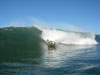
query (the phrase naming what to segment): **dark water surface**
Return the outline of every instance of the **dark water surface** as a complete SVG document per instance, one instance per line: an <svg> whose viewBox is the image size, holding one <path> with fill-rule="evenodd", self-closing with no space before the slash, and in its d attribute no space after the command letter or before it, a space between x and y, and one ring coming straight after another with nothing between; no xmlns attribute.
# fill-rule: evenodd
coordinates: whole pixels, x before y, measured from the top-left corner
<svg viewBox="0 0 100 75"><path fill-rule="evenodd" d="M1 55L0 56L0 75L100 75L100 45L88 46L82 46L76 45L78 46L72 45L64 45L58 44L56 50L49 50L47 49L47 45L44 46L44 49L41 49L41 51L36 50L36 52L34 52L34 50L18 50L20 51L14 50L9 51L5 52L3 50Z"/></svg>

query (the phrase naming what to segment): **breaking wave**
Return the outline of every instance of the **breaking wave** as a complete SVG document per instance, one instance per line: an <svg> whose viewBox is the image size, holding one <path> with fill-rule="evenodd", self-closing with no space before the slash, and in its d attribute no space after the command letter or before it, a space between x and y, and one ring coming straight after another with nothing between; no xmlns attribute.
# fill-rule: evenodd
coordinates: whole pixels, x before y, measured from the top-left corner
<svg viewBox="0 0 100 75"><path fill-rule="evenodd" d="M35 45L37 44L37 46L44 42L48 39L52 41L55 41L56 43L67 44L73 44L77 45L75 44L82 45L89 45L98 44L98 43L95 39L95 34L87 32L76 32L66 31L55 29L44 28L39 26L33 26L31 27L9 27L1 28L0 31L0 39L1 43L0 44L4 45L4 43L9 43L13 45L12 43L16 44L17 43L24 45L24 44L27 45L32 46L32 44Z"/></svg>
<svg viewBox="0 0 100 75"><path fill-rule="evenodd" d="M74 44L85 45L89 45L98 44L96 40L95 39L95 35L93 33L87 32L76 32L66 31L55 29L51 29L40 27L39 27L35 26L42 31L42 35L41 35L44 40L48 40L47 39L57 42L55 43L69 44Z"/></svg>
<svg viewBox="0 0 100 75"><path fill-rule="evenodd" d="M0 55L1 55L0 59L2 59L2 61L7 60L8 60L8 57L13 59L14 60L18 55L18 61L22 59L20 58L26 58L30 57L34 55L34 57L37 57L38 54L38 57L41 57L43 51L41 50L46 50L48 46L47 47L46 40L48 39L56 42L57 44L57 50L58 48L61 49L66 49L66 48L67 47L67 48L68 49L67 45L66 47L64 46L63 45L64 43L66 45L71 44L77 45L75 44L82 45L93 45L97 44L96 40L95 39L95 35L92 33L75 32L71 32L65 31L54 29L43 28L41 27L33 26L31 27L10 27L0 28ZM62 45L63 46L61 46L58 45Z"/></svg>

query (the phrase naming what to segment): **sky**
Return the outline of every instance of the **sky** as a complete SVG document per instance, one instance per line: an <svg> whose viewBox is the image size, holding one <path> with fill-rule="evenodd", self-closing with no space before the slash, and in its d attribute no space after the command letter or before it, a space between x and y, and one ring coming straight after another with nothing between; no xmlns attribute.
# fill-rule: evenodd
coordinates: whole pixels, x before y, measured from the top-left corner
<svg viewBox="0 0 100 75"><path fill-rule="evenodd" d="M0 0L0 27L11 26L26 26L37 25L44 26L52 28L67 30L74 31L91 32L95 33L96 34L100 34L100 4L100 0Z"/></svg>

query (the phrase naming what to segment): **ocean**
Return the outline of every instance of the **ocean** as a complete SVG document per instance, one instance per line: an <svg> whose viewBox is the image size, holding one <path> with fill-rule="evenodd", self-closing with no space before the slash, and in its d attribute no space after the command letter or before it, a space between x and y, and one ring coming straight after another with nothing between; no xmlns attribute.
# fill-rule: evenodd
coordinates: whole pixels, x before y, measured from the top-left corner
<svg viewBox="0 0 100 75"><path fill-rule="evenodd" d="M100 46L99 41L100 41L99 37L97 41L96 36L96 35L92 33L88 32L75 32L67 31L56 29L49 29L44 27L40 27L34 26L32 27L9 27L1 28L0 31L0 75L100 75ZM56 47L57 48L48 50L48 45L46 41L48 39L56 42Z"/></svg>

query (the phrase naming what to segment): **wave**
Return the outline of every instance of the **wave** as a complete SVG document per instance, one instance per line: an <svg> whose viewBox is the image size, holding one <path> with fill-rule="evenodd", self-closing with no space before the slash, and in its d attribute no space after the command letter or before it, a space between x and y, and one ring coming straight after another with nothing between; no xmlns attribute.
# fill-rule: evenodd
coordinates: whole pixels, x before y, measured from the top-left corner
<svg viewBox="0 0 100 75"><path fill-rule="evenodd" d="M36 27L42 31L42 35L41 35L44 40L48 40L47 39L57 42L55 43L69 44L74 44L77 45L75 44L82 45L89 45L98 44L98 43L95 39L95 34L88 32L76 32L66 31L55 29L50 29L42 27L36 26Z"/></svg>
<svg viewBox="0 0 100 75"><path fill-rule="evenodd" d="M41 43L43 43L43 41L41 37L42 32L40 31L42 30L40 30L35 27L8 27L4 28L0 28L0 59L2 59L2 61L10 59L15 60L16 60L16 56L18 58L17 60L19 61L23 58L33 57L37 58L35 57L41 57L42 52L42 48Z"/></svg>
<svg viewBox="0 0 100 75"><path fill-rule="evenodd" d="M3 39L4 41L4 38L7 39L7 41L4 42L7 42L8 40L8 38L11 43L12 39L14 41L16 41L16 43L20 40L21 43L27 41L29 44L29 41L34 42L31 44L39 43L42 39L42 43L48 39L52 41L55 41L56 43L69 44L73 44L77 45L75 44L82 45L89 45L98 44L98 43L95 39L95 34L87 32L76 32L66 31L55 29L51 29L43 27L37 26L34 26L30 27L11 27L1 28L0 31L1 38L0 36L1 43Z"/></svg>
<svg viewBox="0 0 100 75"><path fill-rule="evenodd" d="M31 26L33 27L10 27L0 28L0 59L3 59L1 60L0 61L2 61L7 60L11 58L13 61L16 57L16 56L18 57L18 61L22 60L21 59L21 58L36 57L42 57L42 53L43 51L41 50L45 50L49 49L47 47L46 40L48 39L56 42L57 43L57 47L62 50L68 48L66 49L70 49L66 46L64 49L64 47L61 43L66 44L64 45L72 44L77 45L75 44L82 45L92 45L97 44L96 40L95 39L95 35L92 33L75 32L71 32L65 31L54 29L42 28L44 27ZM60 46L59 45L60 42Z"/></svg>

